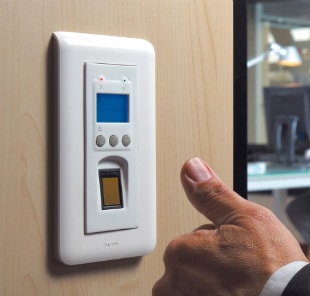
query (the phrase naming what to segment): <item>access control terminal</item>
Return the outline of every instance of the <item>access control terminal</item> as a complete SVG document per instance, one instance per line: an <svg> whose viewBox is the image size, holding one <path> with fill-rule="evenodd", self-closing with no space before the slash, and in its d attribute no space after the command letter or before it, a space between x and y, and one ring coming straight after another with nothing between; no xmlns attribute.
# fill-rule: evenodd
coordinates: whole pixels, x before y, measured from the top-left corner
<svg viewBox="0 0 310 296"><path fill-rule="evenodd" d="M131 38L64 32L54 32L58 61L58 131L59 135L58 146L58 177L57 253L60 261L70 265L148 255L154 248L156 243L156 149L155 116L155 54L153 46L146 40Z"/></svg>
<svg viewBox="0 0 310 296"><path fill-rule="evenodd" d="M85 63L85 83L86 89L85 96L86 118L86 126L91 128L85 128L85 147L86 185L86 218L85 229L86 233L134 228L138 228L137 203L137 178L128 171L136 172L136 164L137 142L136 131L137 117L135 105L138 100L137 87L137 66L116 65L95 63Z"/></svg>

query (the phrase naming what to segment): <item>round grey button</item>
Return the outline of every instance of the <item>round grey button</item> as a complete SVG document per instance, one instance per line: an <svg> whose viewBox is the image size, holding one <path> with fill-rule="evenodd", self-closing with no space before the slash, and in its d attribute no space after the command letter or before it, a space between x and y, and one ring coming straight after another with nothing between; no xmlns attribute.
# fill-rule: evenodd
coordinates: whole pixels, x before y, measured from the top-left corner
<svg viewBox="0 0 310 296"><path fill-rule="evenodd" d="M96 138L96 144L98 147L102 147L105 143L105 139L103 135L98 135Z"/></svg>
<svg viewBox="0 0 310 296"><path fill-rule="evenodd" d="M127 147L128 146L129 146L131 142L131 138L127 135L124 135L122 138L122 142L123 146Z"/></svg>
<svg viewBox="0 0 310 296"><path fill-rule="evenodd" d="M118 140L117 136L113 135L111 135L109 139L109 144L113 147L114 147L118 144Z"/></svg>

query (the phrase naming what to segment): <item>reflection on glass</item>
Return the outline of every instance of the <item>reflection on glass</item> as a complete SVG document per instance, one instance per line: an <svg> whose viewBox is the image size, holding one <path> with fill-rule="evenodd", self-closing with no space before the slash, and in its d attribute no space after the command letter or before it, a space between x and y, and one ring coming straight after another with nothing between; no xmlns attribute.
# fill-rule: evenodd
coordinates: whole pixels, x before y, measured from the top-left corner
<svg viewBox="0 0 310 296"><path fill-rule="evenodd" d="M310 230L299 219L303 216L310 220L310 190L306 189L310 186L310 23L310 0L288 1L247 1L248 78L248 121L247 125L248 133L248 184L249 198L272 209L279 217L296 235L301 242L305 242L309 245ZM305 206L304 200L308 197L309 206ZM300 209L296 205L300 199ZM298 198L301 194L304 198ZM289 211L289 217L285 213Z"/></svg>

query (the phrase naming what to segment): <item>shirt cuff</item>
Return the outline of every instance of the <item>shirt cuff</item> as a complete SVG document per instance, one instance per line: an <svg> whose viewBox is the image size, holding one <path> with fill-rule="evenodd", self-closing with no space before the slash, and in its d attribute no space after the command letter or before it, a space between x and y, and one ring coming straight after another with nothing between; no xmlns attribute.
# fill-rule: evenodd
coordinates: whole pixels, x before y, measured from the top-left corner
<svg viewBox="0 0 310 296"><path fill-rule="evenodd" d="M309 264L308 262L300 261L294 261L282 267L273 273L265 285L259 296L271 296L269 295L277 296L281 296L286 287L290 281L295 275L298 271L302 269L305 265Z"/></svg>

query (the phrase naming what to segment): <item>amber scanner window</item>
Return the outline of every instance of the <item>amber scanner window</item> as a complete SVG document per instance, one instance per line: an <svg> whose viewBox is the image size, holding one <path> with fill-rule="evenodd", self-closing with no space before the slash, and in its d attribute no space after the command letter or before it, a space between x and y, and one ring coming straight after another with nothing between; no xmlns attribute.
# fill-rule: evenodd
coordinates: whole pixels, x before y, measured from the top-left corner
<svg viewBox="0 0 310 296"><path fill-rule="evenodd" d="M105 170L99 170L99 178L101 195L102 209L105 210L109 209L122 208L123 206L122 187L120 170L118 169L109 169Z"/></svg>

